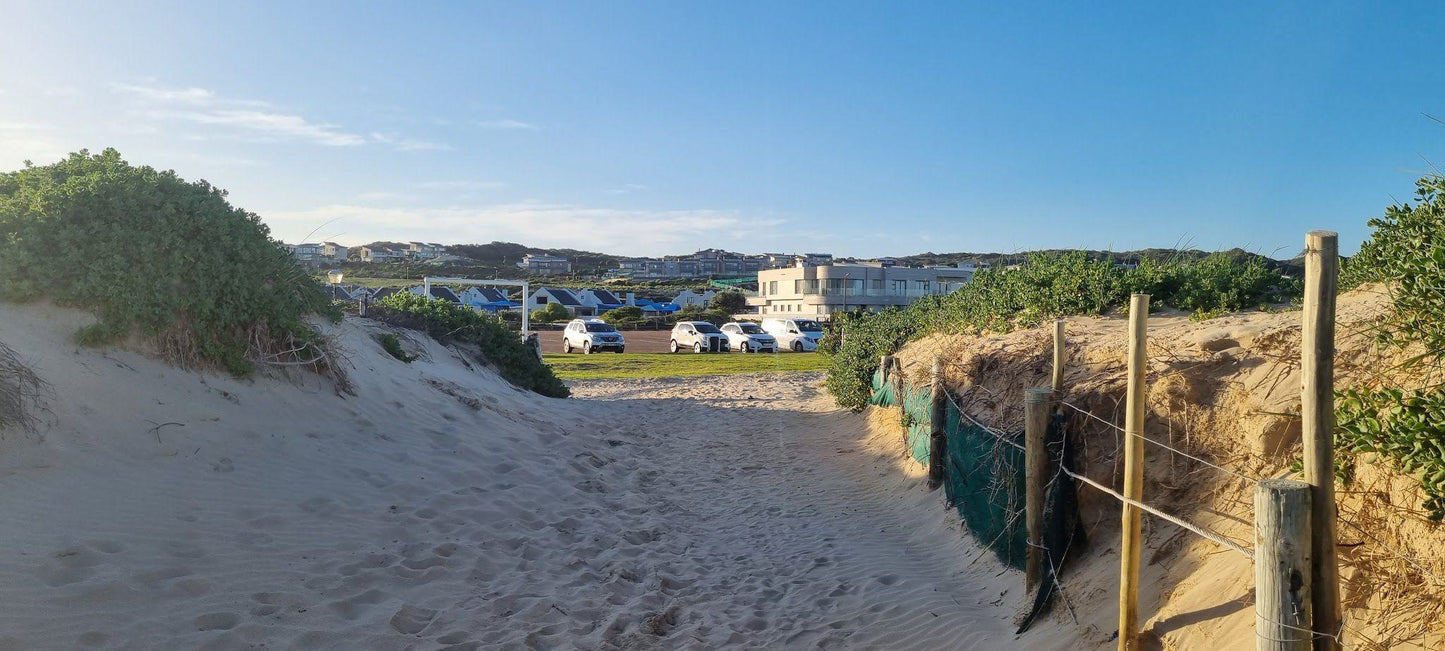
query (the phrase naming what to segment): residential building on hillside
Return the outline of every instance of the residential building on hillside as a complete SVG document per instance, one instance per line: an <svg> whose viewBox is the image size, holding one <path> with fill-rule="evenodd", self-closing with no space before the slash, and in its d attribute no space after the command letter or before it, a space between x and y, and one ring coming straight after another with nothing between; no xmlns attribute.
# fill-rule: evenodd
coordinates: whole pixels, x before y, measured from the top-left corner
<svg viewBox="0 0 1445 651"><path fill-rule="evenodd" d="M554 256L535 254L526 254L521 262L517 263L518 267L530 273L541 275L561 275L570 274L572 270L571 262L566 258Z"/></svg>
<svg viewBox="0 0 1445 651"><path fill-rule="evenodd" d="M349 251L348 247L340 245L334 242L324 242L320 247L320 253L322 257L332 262L341 262L348 260Z"/></svg>
<svg viewBox="0 0 1445 651"><path fill-rule="evenodd" d="M712 277L741 277L751 275L763 270L793 265L799 258L813 264L821 264L833 260L830 254L808 254L802 255L780 254L745 255L714 249L710 249L687 256L672 256L661 258L629 258L620 260L613 274L637 279Z"/></svg>
<svg viewBox="0 0 1445 651"><path fill-rule="evenodd" d="M286 244L282 242L281 247L303 264L317 264L321 263L322 249L323 244L315 243Z"/></svg>
<svg viewBox="0 0 1445 651"><path fill-rule="evenodd" d="M707 307L717 292L713 290L705 290L702 292L695 292L689 289L683 289L671 302L680 307L694 306L703 307Z"/></svg>
<svg viewBox="0 0 1445 651"><path fill-rule="evenodd" d="M748 298L748 304L757 307L761 315L825 318L834 313L861 309L876 311L889 307L905 306L924 296L951 292L970 281L974 272L973 266L921 268L886 266L877 262L869 263L812 265L800 260L794 267L760 271L758 294Z"/></svg>
<svg viewBox="0 0 1445 651"><path fill-rule="evenodd" d="M446 254L446 250L443 245L435 243L413 242L408 242L406 246L407 251L411 258L417 260L429 260L438 258Z"/></svg>
<svg viewBox="0 0 1445 651"><path fill-rule="evenodd" d="M369 245L358 247L360 259L364 262L373 263L398 262L409 259L409 250L400 245L377 243Z"/></svg>
<svg viewBox="0 0 1445 651"><path fill-rule="evenodd" d="M605 289L587 289L574 292L583 306L590 309L596 314L601 314L607 311L621 307L628 304L625 299Z"/></svg>

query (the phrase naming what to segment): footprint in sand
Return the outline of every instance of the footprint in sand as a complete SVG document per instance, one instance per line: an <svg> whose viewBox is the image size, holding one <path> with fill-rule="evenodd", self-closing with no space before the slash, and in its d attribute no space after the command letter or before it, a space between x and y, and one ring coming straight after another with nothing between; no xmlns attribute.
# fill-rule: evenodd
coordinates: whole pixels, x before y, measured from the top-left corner
<svg viewBox="0 0 1445 651"><path fill-rule="evenodd" d="M82 581L96 573L94 567L102 563L103 558L91 550L81 547L72 547L58 551L41 564L39 571L40 578L47 586L58 587Z"/></svg>
<svg viewBox="0 0 1445 651"><path fill-rule="evenodd" d="M420 608L409 605L403 605L401 609L391 618L390 623L391 627L401 633L410 635L419 633L428 626L437 614L436 610Z"/></svg>
<svg viewBox="0 0 1445 651"><path fill-rule="evenodd" d="M239 617L232 613L224 613L213 613L202 615L196 618L195 623L197 629L202 631L221 630L229 630L239 624Z"/></svg>

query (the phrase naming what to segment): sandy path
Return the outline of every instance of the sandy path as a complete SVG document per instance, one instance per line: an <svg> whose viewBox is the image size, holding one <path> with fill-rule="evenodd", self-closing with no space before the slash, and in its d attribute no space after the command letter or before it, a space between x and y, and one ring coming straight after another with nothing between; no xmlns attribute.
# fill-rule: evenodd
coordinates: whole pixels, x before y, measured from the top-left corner
<svg viewBox="0 0 1445 651"><path fill-rule="evenodd" d="M861 418L832 409L808 375L735 376L719 381L604 381L577 387L579 399L552 400L521 392L429 341L419 342L426 357L409 366L384 355L372 339L374 325L349 319L334 329L351 353L359 395L340 399L328 387L266 379L244 381L170 368L135 353L78 349L68 340L79 320L47 307L0 309L0 340L20 350L57 393L43 432L0 437L0 637L0 648L253 648L358 649L835 647L994 648L1013 645L1006 624L1020 601L1016 578L976 553L938 497L919 488L919 474L899 465L896 441L867 441Z"/></svg>

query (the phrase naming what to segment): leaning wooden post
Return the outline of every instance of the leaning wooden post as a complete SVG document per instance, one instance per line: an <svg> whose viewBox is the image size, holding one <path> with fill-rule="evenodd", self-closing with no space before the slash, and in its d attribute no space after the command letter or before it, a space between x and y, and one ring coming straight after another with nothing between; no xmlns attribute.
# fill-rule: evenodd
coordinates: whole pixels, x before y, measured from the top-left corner
<svg viewBox="0 0 1445 651"><path fill-rule="evenodd" d="M944 478L946 447L946 389L943 378L941 358L935 357L932 366L930 425L929 470L928 485L930 490L935 489L942 485Z"/></svg>
<svg viewBox="0 0 1445 651"><path fill-rule="evenodd" d="M1129 316L1129 340L1125 440L1124 496L1141 503L1144 471L1144 442L1143 435L1146 400L1144 381L1147 363L1147 320L1150 296L1146 294L1134 294L1131 298ZM1119 612L1118 649L1125 651L1137 650L1138 616L1138 593L1142 540L1142 512L1136 507L1125 502L1122 509L1122 532Z"/></svg>
<svg viewBox="0 0 1445 651"><path fill-rule="evenodd" d="M1026 589L1032 589L1039 581L1041 574L1045 497L1045 487L1048 482L1050 466L1047 448L1047 431L1053 393L1047 388L1030 388L1025 391L1025 487L1026 524L1028 545L1026 552Z"/></svg>
<svg viewBox="0 0 1445 651"><path fill-rule="evenodd" d="M1258 651L1311 651L1311 632L1311 486L1304 482L1285 479L1264 479L1257 484L1255 499L1255 517L1256 637Z"/></svg>
<svg viewBox="0 0 1445 651"><path fill-rule="evenodd" d="M1056 396L1062 394L1063 386L1063 377L1065 361L1064 320L1060 319L1055 321L1053 333L1053 364L1051 382L1051 388Z"/></svg>
<svg viewBox="0 0 1445 651"><path fill-rule="evenodd" d="M1313 630L1318 634L1313 648L1322 651L1338 649L1337 638L1341 631L1341 619L1336 551L1336 505L1334 489L1334 438L1333 375L1335 319L1338 267L1338 236L1335 232L1315 230L1306 234L1305 285L1302 338L1302 429L1305 481L1312 486L1311 502Z"/></svg>
<svg viewBox="0 0 1445 651"><path fill-rule="evenodd" d="M890 375L893 359L893 355L883 355L880 359L880 365L882 382L882 386L889 386Z"/></svg>

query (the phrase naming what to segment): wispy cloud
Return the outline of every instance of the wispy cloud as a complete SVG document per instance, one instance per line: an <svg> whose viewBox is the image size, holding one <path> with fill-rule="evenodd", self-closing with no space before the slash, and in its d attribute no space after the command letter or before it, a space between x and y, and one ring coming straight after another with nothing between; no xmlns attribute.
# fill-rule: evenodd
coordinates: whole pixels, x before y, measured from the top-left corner
<svg viewBox="0 0 1445 651"><path fill-rule="evenodd" d="M275 110L269 102L225 97L209 89L196 87L176 88L135 84L113 84L109 87L115 93L131 97L140 104L138 114L156 121L180 121L238 131L276 141L307 142L330 147L351 147L369 144L385 144L404 151L436 150L450 148L444 144L374 132L368 135L357 133L334 124L312 120L300 115Z"/></svg>
<svg viewBox="0 0 1445 651"><path fill-rule="evenodd" d="M507 183L496 181L452 180L436 180L416 183L415 187L426 190L459 191L480 191L502 189L507 187Z"/></svg>
<svg viewBox="0 0 1445 651"><path fill-rule="evenodd" d="M642 254L717 244L718 240L736 239L741 232L778 226L783 220L745 217L735 211L703 209L663 210L632 210L576 205L527 202L476 208L397 208L351 205L331 205L303 211L266 211L261 214L278 234L304 236L308 226L333 220L360 241L388 239L437 239L436 233L445 233L447 242L507 240L524 242L536 246L576 246L578 234L587 234L588 247L628 254Z"/></svg>
<svg viewBox="0 0 1445 651"><path fill-rule="evenodd" d="M495 120L478 121L477 125L484 128L493 129L516 130L536 130L540 127L532 123L513 119L499 119Z"/></svg>
<svg viewBox="0 0 1445 651"><path fill-rule="evenodd" d="M610 194L621 195L647 191L649 186L641 184L629 183L606 191Z"/></svg>

